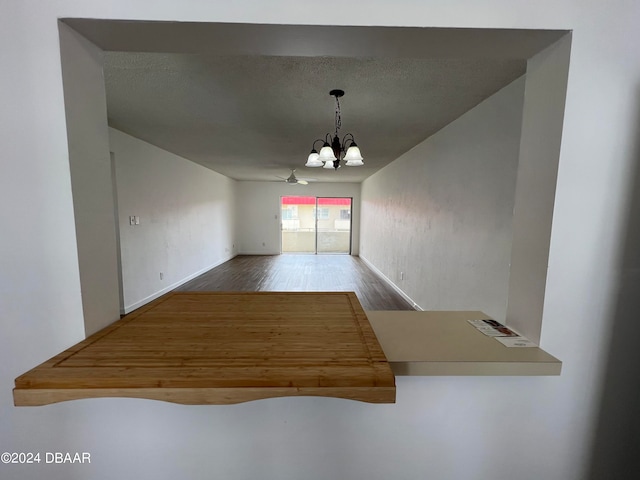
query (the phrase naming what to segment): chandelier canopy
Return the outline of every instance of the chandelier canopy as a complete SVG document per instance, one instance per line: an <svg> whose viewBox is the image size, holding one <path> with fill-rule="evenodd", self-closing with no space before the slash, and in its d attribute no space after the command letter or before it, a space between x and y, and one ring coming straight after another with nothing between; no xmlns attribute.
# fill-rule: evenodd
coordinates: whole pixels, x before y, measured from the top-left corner
<svg viewBox="0 0 640 480"><path fill-rule="evenodd" d="M339 99L346 93L343 90L335 89L328 93L335 98L336 102L335 123L335 132L332 140L330 132L326 134L324 139L318 139L313 142L312 149L305 166L308 167L320 167L337 170L341 166L339 161L344 160L346 166L360 166L364 165L363 158L352 134L348 133L344 136L341 143L339 136L339 131L341 127L341 115ZM324 142L319 153L315 147L317 142Z"/></svg>

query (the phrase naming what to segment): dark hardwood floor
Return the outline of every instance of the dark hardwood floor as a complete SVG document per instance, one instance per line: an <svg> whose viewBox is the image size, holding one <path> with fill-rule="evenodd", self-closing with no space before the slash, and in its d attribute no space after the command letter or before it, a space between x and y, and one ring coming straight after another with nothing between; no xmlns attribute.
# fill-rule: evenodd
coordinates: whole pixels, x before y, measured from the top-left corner
<svg viewBox="0 0 640 480"><path fill-rule="evenodd" d="M354 291L365 310L415 310L410 304L356 256L344 255L296 255L238 256L182 285L176 291Z"/></svg>

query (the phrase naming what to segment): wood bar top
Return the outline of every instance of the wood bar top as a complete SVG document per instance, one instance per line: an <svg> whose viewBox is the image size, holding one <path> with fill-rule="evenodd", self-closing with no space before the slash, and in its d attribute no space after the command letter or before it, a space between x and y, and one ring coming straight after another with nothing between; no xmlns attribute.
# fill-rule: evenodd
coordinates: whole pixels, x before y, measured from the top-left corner
<svg viewBox="0 0 640 480"><path fill-rule="evenodd" d="M560 375L562 362L538 347L516 348L506 347L495 339L484 335L471 325L467 320L490 319L485 313L478 311L366 311L369 321L375 332L395 375L471 375L475 376L490 375Z"/></svg>
<svg viewBox="0 0 640 480"><path fill-rule="evenodd" d="M14 393L14 405L43 405L68 400L103 397L127 397L153 399L185 404L228 404L281 396L329 396L375 403L395 403L395 378L355 293L349 292L172 292L135 311L16 379Z"/></svg>

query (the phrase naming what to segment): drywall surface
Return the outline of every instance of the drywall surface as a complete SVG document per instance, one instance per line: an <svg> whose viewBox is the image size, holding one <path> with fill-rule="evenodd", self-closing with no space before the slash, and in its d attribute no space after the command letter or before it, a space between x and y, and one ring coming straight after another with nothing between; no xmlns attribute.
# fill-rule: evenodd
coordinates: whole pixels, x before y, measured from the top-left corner
<svg viewBox="0 0 640 480"><path fill-rule="evenodd" d="M184 282L233 257L235 208L234 195L235 181L201 166L110 127L111 148L115 162L122 267L124 308L125 312L131 311ZM138 223L130 225L132 215Z"/></svg>
<svg viewBox="0 0 640 480"><path fill-rule="evenodd" d="M102 79L102 51L62 23L60 29L60 41L69 156L74 207L76 233L84 315L85 333L89 335L106 326L119 318L119 304L116 233L110 157L108 147L108 132L106 110L105 88Z"/></svg>
<svg viewBox="0 0 640 480"><path fill-rule="evenodd" d="M307 185L289 185L282 181L266 182L238 181L236 195L238 208L237 213L237 224L239 244L237 253L244 254L279 254L281 250L281 227L280 198L283 196L352 197L352 255L358 255L360 212L360 184L344 183L319 183L311 182ZM301 178L306 177L313 178L313 168L296 170L297 175Z"/></svg>
<svg viewBox="0 0 640 480"><path fill-rule="evenodd" d="M638 155L640 65L638 58L640 3L506 0L471 1L467 0L373 1L366 3L347 0L323 5L306 0L275 0L264 7L254 0L157 2L122 0L103 2L4 0L0 5L1 92L0 141L2 147L0 264L0 452L90 452L91 464L0 464L0 477L12 480L110 480L115 478L198 479L217 478L283 480L305 478L483 480L572 480L639 477L625 457L638 446L637 435L607 436L607 455L598 469L605 474L590 476L595 428L602 394L613 400L610 412L621 405L632 405L607 419L611 429L622 431L637 424L638 351L616 344L624 361L609 369L609 335L637 322L637 309L619 299L621 276L637 272L638 262L621 266L628 221L639 218L630 201ZM39 408L15 408L10 394L15 376L82 339L83 321L59 52L57 18L64 17L297 24L350 24L438 27L558 28L574 30L543 315L542 347L563 361L562 376L538 378L445 377L399 378L397 405L369 405L344 400L316 398L276 399L222 407L176 405L132 399L101 399L70 402ZM601 390L601 376L606 370L610 378L625 380L621 388Z"/></svg>
<svg viewBox="0 0 640 480"><path fill-rule="evenodd" d="M507 312L507 323L534 342L539 342L542 325L544 295L559 156L561 142L571 37L567 36L528 61L523 113L523 121L513 223L512 253L510 262L509 297Z"/></svg>
<svg viewBox="0 0 640 480"><path fill-rule="evenodd" d="M363 182L360 255L379 270L424 310L480 310L501 321L505 321L506 314L511 248L511 229L520 140L520 130L525 82L524 76L510 84Z"/></svg>

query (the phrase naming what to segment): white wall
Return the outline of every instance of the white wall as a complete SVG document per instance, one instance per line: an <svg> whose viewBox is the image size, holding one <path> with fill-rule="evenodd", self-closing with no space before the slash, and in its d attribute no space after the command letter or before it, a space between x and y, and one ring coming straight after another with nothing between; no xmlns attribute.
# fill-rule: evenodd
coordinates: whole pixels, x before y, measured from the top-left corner
<svg viewBox="0 0 640 480"><path fill-rule="evenodd" d="M289 185L284 182L260 182L238 181L236 192L238 211L237 224L239 244L237 253L244 254L279 254L281 250L280 211L280 197L290 195L326 196L331 197L352 197L352 255L358 255L360 212L360 184L344 183L318 183L310 182L307 186L297 185ZM301 178L308 177L313 178L312 169L296 171Z"/></svg>
<svg viewBox="0 0 640 480"><path fill-rule="evenodd" d="M511 228L516 184L525 78L522 76L363 182L362 195L361 257L373 265L424 310L480 310L503 322L506 316L512 232Z"/></svg>
<svg viewBox="0 0 640 480"><path fill-rule="evenodd" d="M102 68L102 51L67 26L60 24L60 41L67 131L72 188L85 330L87 335L96 332L119 318L119 288L118 281L116 231L107 121L106 98Z"/></svg>
<svg viewBox="0 0 640 480"><path fill-rule="evenodd" d="M0 178L1 263L0 276L0 451L90 451L91 465L0 465L1 478L14 479L212 478L243 479L345 478L577 480L588 477L598 438L593 436L599 415L601 377L607 369L611 333L637 323L637 310L617 297L621 284L637 292L638 282L627 282L640 267L637 256L623 257L628 222L639 216L628 210L638 152L640 65L637 60L639 2L489 0L474 3L468 0L370 1L365 9L356 1L324 2L277 0L264 6L251 0L233 2L185 0L149 3L136 0L102 2L6 0L0 5L1 86L0 135L3 169ZM184 406L129 399L86 400L35 408L14 408L10 392L15 377L82 338L83 321L56 18L66 16L102 18L239 22L384 25L573 29L573 42L544 307L542 345L565 362L560 378L398 378L398 404L372 405L333 399L275 399L225 407ZM624 361L607 373L626 382L624 387L603 392L615 394L613 405L632 405L609 419L611 428L622 432L638 422L637 402L627 402L638 389L638 351L616 343ZM628 435L599 437L609 441L598 478L636 478L638 472L625 472L628 448L638 444L632 430Z"/></svg>
<svg viewBox="0 0 640 480"><path fill-rule="evenodd" d="M544 300L551 231L562 129L571 41L571 36L567 35L529 60L527 66L519 160L513 219L507 315L507 324L535 342L539 342L542 326Z"/></svg>
<svg viewBox="0 0 640 480"><path fill-rule="evenodd" d="M110 128L110 145L115 161L123 285L124 311L129 312L203 272L234 257L235 210L234 191L235 181L199 165L114 129ZM129 216L139 217L139 224L130 226Z"/></svg>

